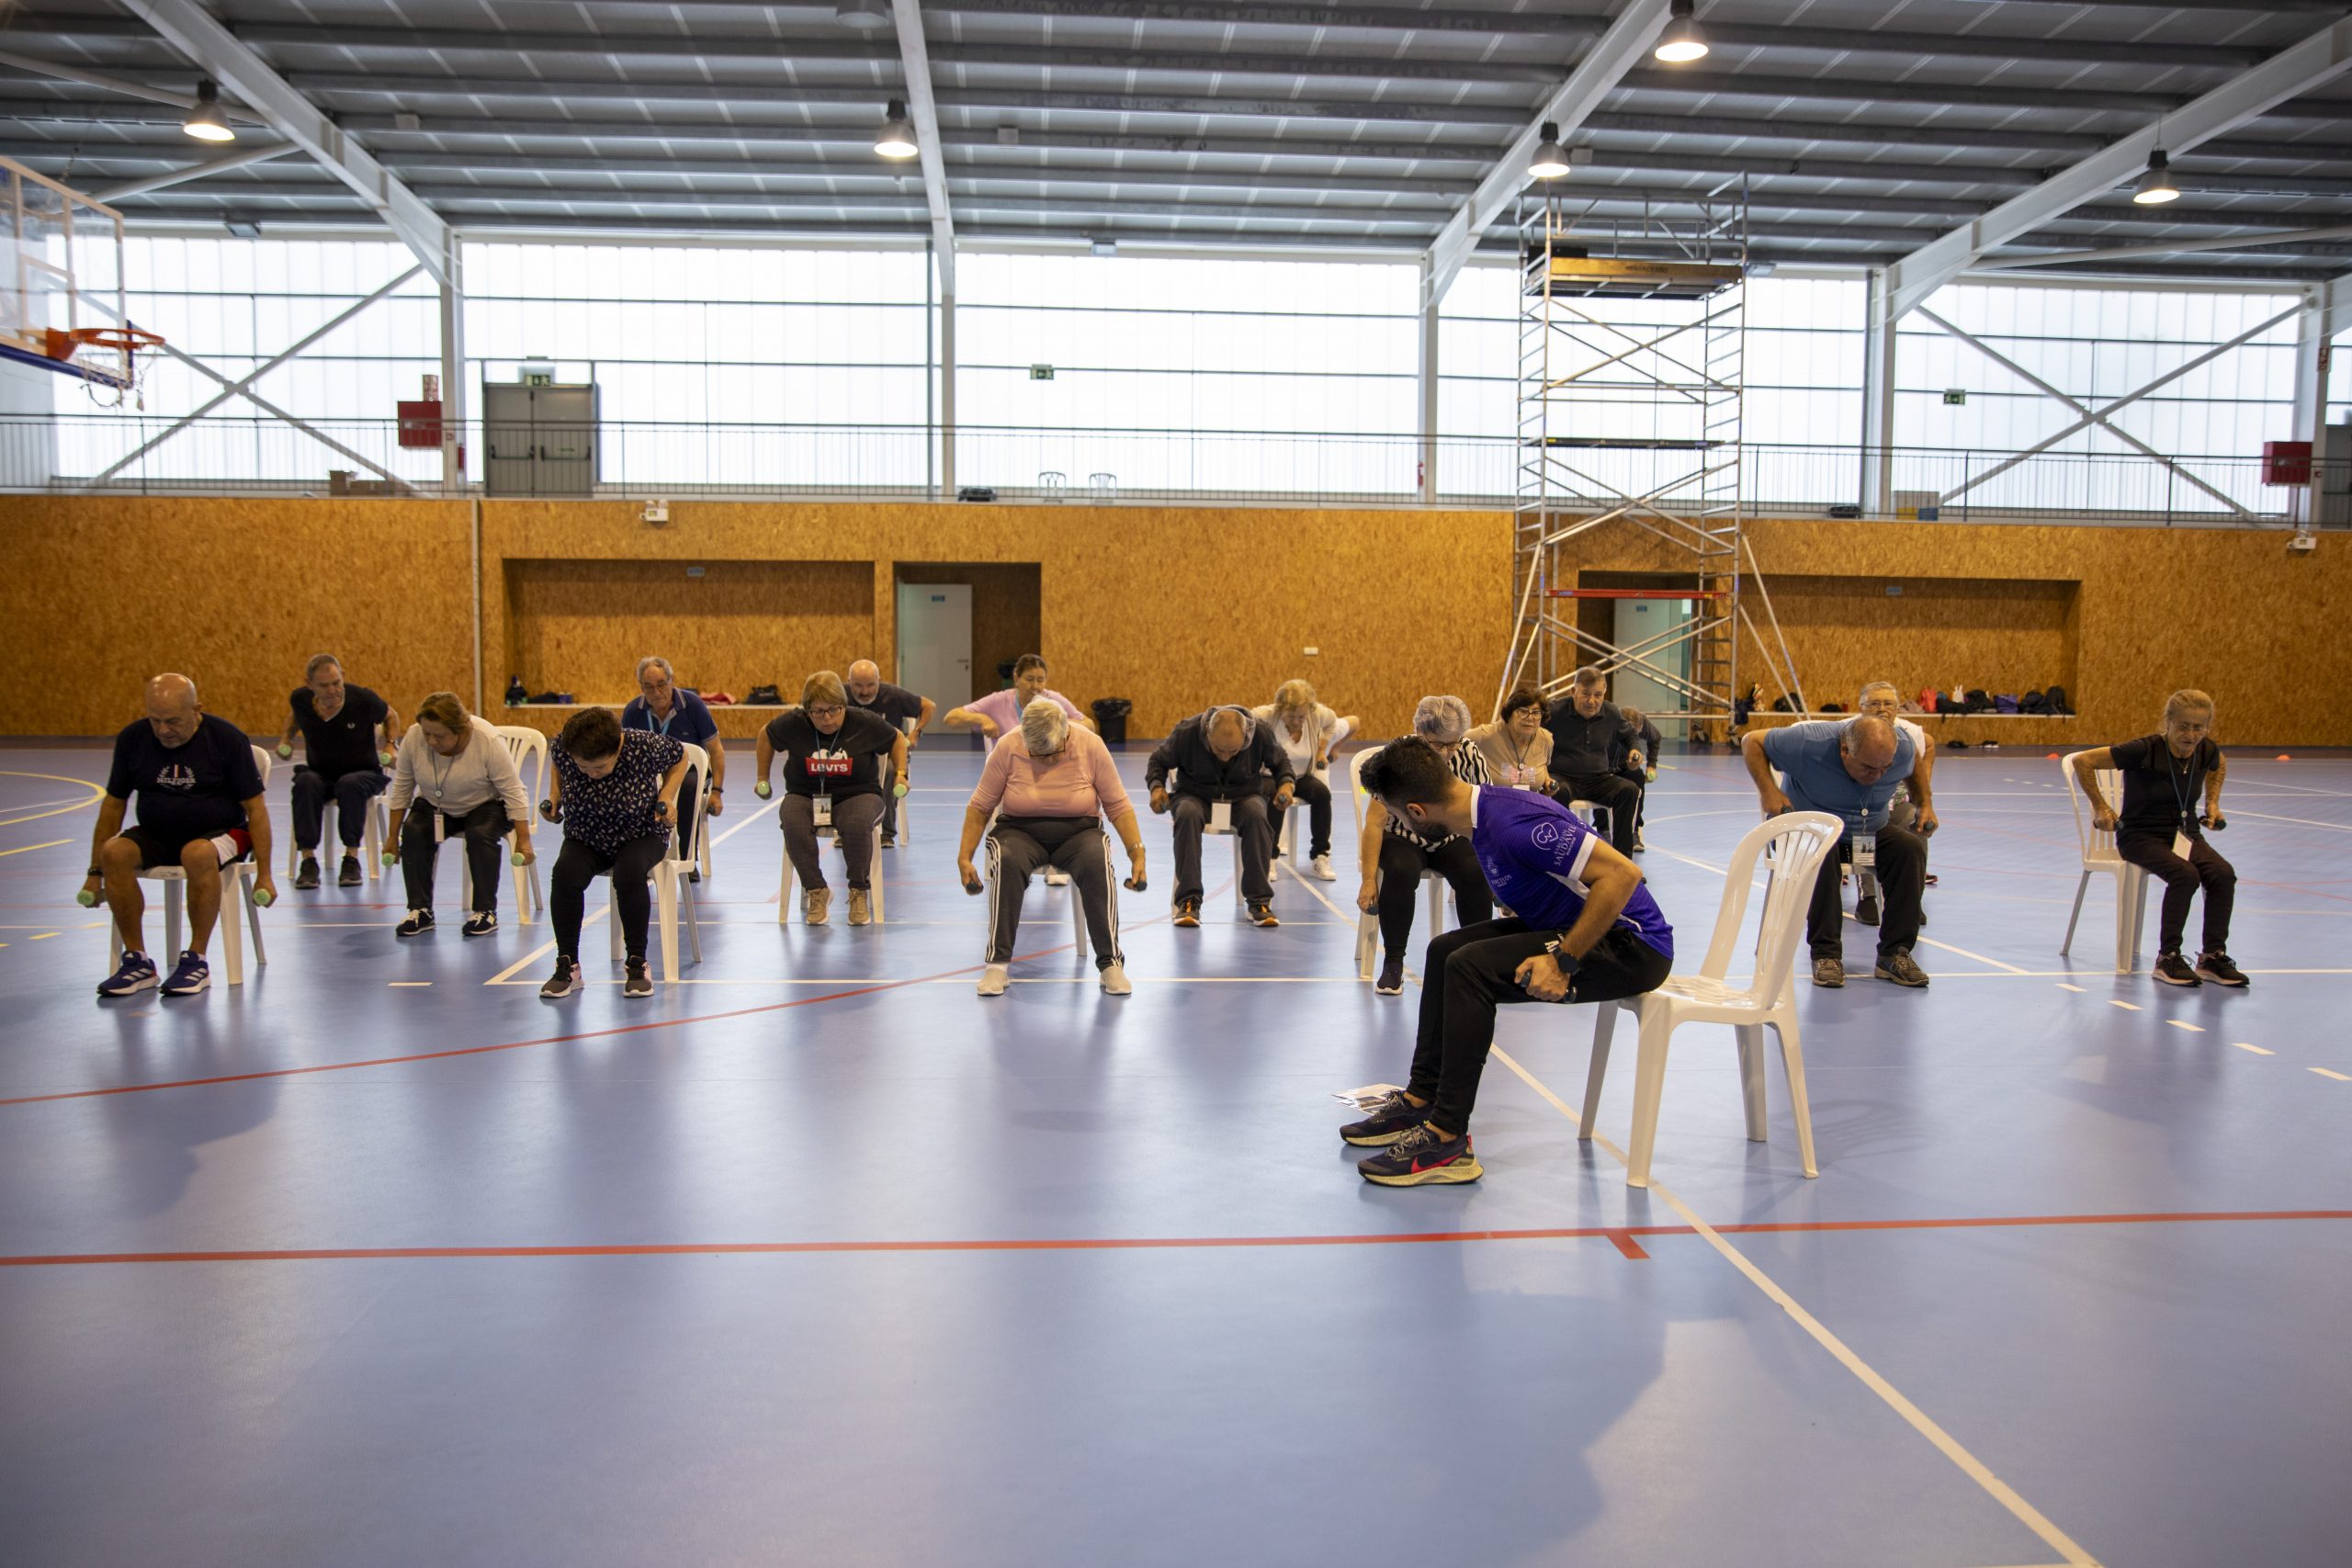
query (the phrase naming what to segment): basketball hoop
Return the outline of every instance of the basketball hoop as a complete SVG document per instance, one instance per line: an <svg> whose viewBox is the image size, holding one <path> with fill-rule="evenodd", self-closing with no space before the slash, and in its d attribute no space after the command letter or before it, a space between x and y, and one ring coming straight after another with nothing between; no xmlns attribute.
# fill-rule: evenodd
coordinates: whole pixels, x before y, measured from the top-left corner
<svg viewBox="0 0 2352 1568"><path fill-rule="evenodd" d="M85 346L119 354L121 368L119 379L110 374L82 371L91 396L96 399L98 386L110 387L116 394L110 406L119 406L126 393L134 393L139 384L139 351L163 347L165 340L159 334L128 324L118 326L44 330L44 347L48 357L62 367L73 367L76 354Z"/></svg>

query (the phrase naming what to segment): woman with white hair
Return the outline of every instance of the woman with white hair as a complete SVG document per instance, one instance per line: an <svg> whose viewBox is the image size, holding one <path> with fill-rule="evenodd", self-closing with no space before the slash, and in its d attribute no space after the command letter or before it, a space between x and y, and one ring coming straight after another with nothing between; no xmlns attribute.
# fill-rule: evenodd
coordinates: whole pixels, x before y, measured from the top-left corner
<svg viewBox="0 0 2352 1568"><path fill-rule="evenodd" d="M1131 994L1117 941L1118 904L1103 818L1121 835L1131 867L1125 886L1139 892L1146 888L1145 851L1136 816L1106 744L1094 732L1074 727L1060 704L1041 695L1022 710L1017 729L995 742L969 802L957 857L958 874L967 892L990 896L990 934L978 994L996 997L1005 991L1026 887L1032 874L1050 866L1068 874L1081 901L1102 989L1114 997ZM984 884L972 858L985 833L989 873Z"/></svg>
<svg viewBox="0 0 2352 1568"><path fill-rule="evenodd" d="M1333 803L1329 779L1329 761L1340 742L1361 724L1356 716L1340 716L1318 701L1315 689L1306 680L1293 679L1279 686L1272 704L1252 708L1253 716L1269 730L1290 761L1295 781L1295 802L1306 804L1309 810L1309 860L1312 874L1325 882L1337 880L1329 861ZM1272 811L1274 832L1279 842L1284 812Z"/></svg>
<svg viewBox="0 0 2352 1568"><path fill-rule="evenodd" d="M1492 896L1468 838L1452 833L1427 838L1388 812L1375 795L1367 804L1360 853L1364 874L1356 900L1361 910L1378 912L1384 954L1375 989L1384 996L1401 993L1405 961L1423 874L1433 871L1444 877L1454 891L1458 923L1465 927L1492 919ZM1414 716L1414 733L1433 747L1460 778L1480 787L1492 781L1481 750L1467 741L1473 720L1468 705L1455 695L1432 695L1422 698Z"/></svg>

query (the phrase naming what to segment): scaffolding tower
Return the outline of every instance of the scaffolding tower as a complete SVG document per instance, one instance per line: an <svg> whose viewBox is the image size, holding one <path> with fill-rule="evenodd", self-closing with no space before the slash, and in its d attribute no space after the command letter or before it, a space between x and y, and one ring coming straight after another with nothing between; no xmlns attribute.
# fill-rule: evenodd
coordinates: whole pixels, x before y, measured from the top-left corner
<svg viewBox="0 0 2352 1568"><path fill-rule="evenodd" d="M1524 682L1550 698L1566 692L1578 666L1638 670L1680 700L1652 718L1686 721L1690 739L1714 738L1731 718L1739 686L1738 627L1754 626L1743 601L1752 592L1771 614L1746 536L1742 460L1747 203L1745 181L1734 180L1679 202L1646 202L1636 218L1596 218L1591 198L1545 189L1524 194L1519 215L1521 308L1514 583L1517 616L1498 700ZM1649 531L1690 561L1687 590L1580 588L1578 537L1618 521ZM1690 618L1624 647L1578 626L1579 598L1689 600Z"/></svg>

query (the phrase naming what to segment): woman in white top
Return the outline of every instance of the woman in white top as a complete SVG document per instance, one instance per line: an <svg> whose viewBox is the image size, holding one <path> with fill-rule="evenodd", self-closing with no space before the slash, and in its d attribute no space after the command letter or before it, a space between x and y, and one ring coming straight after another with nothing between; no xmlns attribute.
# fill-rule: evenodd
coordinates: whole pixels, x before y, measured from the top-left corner
<svg viewBox="0 0 2352 1568"><path fill-rule="evenodd" d="M1271 732L1288 758L1294 773L1295 801L1309 807L1310 858L1311 874L1322 881L1337 880L1329 861L1333 802L1329 778L1329 761L1342 739L1359 727L1357 716L1339 716L1319 702L1312 685L1295 678L1281 684L1272 704L1252 708L1253 716ZM1278 842L1284 815L1269 801L1269 812Z"/></svg>
<svg viewBox="0 0 2352 1568"><path fill-rule="evenodd" d="M1384 955L1375 990L1390 996L1401 992L1405 957L1424 873L1435 870L1454 890L1458 923L1465 927L1492 919L1493 897L1469 838L1447 833L1427 838L1388 813L1375 795L1367 806L1361 851L1363 873L1357 900L1360 909L1378 912ZM1481 787L1492 782L1482 753L1467 740L1472 716L1466 703L1455 695L1434 695L1423 697L1415 715L1414 732L1446 759L1458 777Z"/></svg>
<svg viewBox="0 0 2352 1568"><path fill-rule="evenodd" d="M468 937L494 931L503 837L513 832L516 855L532 859L529 809L512 755L493 726L469 714L457 695L442 691L427 697L399 744L389 797L388 841L397 848L386 857L402 865L408 910L396 931L402 937L415 936L434 927L433 891L437 847L446 837L462 835L472 874L474 908L462 928Z"/></svg>
<svg viewBox="0 0 2352 1568"><path fill-rule="evenodd" d="M1495 784L1531 788L1549 794L1554 786L1549 769L1555 738L1543 725L1548 707L1541 694L1524 685L1513 691L1501 706L1498 720L1470 729L1467 740L1481 752Z"/></svg>

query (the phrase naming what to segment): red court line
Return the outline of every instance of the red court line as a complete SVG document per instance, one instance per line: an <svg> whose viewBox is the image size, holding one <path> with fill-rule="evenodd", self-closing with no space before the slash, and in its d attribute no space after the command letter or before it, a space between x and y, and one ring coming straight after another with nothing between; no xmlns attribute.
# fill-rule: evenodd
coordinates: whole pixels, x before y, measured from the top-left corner
<svg viewBox="0 0 2352 1568"><path fill-rule="evenodd" d="M499 1053L761 1015L920 985L973 972L983 965L969 964L927 976L870 985L790 1000L683 1018L662 1020L541 1038L328 1064L1 1099L0 1107L110 1097L177 1089L272 1079ZM1074 941L1015 955L1012 962L1023 962L1069 951L1079 945ZM1121 928L1135 931L1170 917L1155 916ZM1232 883L1229 877L1216 887L1218 895Z"/></svg>
<svg viewBox="0 0 2352 1568"><path fill-rule="evenodd" d="M0 1256L0 1267L50 1267L69 1265L407 1259L505 1259L707 1256L1174 1250L1216 1248L1319 1247L1566 1239L1608 1239L1629 1260L1648 1258L1635 1237L1696 1235L1687 1225L1636 1225L1308 1235L835 1241L221 1250L91 1254ZM1720 1234L1798 1233L2278 1221L2352 1220L2352 1210L2324 1210L1937 1218L1876 1221L1761 1223L1713 1227Z"/></svg>

